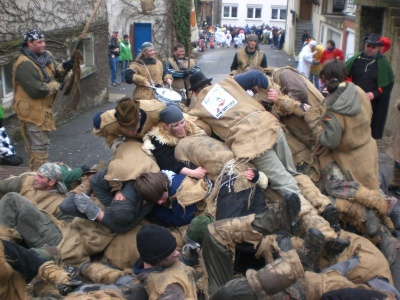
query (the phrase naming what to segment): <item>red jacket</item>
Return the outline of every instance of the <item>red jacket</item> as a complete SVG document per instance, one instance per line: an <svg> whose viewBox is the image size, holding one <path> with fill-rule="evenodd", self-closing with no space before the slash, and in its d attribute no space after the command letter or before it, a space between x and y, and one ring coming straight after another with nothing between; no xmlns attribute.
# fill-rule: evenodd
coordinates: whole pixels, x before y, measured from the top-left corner
<svg viewBox="0 0 400 300"><path fill-rule="evenodd" d="M334 57L338 57L342 62L344 59L343 52L342 50L338 48L333 48L335 49L325 49L321 57L320 62L320 63L324 64L326 61L336 58Z"/></svg>

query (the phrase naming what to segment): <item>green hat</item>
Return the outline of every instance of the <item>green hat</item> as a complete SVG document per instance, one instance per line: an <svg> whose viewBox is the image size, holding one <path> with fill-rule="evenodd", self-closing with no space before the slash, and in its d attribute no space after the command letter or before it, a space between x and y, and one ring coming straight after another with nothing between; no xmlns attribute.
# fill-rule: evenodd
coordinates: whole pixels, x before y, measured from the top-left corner
<svg viewBox="0 0 400 300"><path fill-rule="evenodd" d="M187 230L186 234L189 239L198 243L199 243L201 246L203 241L204 235L207 229L208 224L213 223L213 219L211 216L207 215L202 215L195 217L191 222Z"/></svg>

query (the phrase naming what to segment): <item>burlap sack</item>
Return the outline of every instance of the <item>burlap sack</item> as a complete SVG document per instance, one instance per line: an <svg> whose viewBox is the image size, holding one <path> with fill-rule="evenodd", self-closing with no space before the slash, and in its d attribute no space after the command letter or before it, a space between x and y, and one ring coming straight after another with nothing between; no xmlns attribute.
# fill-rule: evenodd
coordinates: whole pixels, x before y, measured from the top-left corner
<svg viewBox="0 0 400 300"><path fill-rule="evenodd" d="M350 241L350 245L341 253L337 257L327 261L323 259L320 259L320 265L321 269L325 268L338 262L346 261L356 256L358 257L359 261L358 265L347 274L347 278L354 283L363 283L375 277L387 279L390 284L393 284L393 280L389 264L387 260L380 250L367 239L354 233L341 230L339 234L339 237Z"/></svg>
<svg viewBox="0 0 400 300"><path fill-rule="evenodd" d="M141 148L141 143L137 141L131 140L127 140L118 146L115 152L112 160L109 165L108 171L105 178L109 182L111 186L115 186L119 184L124 181L133 180L142 174L146 172L159 172L160 170L156 162L145 153Z"/></svg>
<svg viewBox="0 0 400 300"><path fill-rule="evenodd" d="M76 229L80 235L85 248L90 256L102 252L107 246L114 238L116 234L101 224L88 220L79 218L75 218L71 223L71 227Z"/></svg>
<svg viewBox="0 0 400 300"><path fill-rule="evenodd" d="M336 271L332 270L319 274L312 272L305 272L306 294L306 299L320 299L323 293L335 290L346 288L354 288L369 289L368 285L360 284L355 284L350 281L346 278L342 276Z"/></svg>
<svg viewBox="0 0 400 300"><path fill-rule="evenodd" d="M126 233L116 235L114 239L109 244L106 249L103 256L103 260L104 260L111 265L123 270L126 269L131 269L135 261L140 257L136 244L136 238L137 234L141 228L144 224L149 223L145 220ZM173 229L171 229L171 232L176 239L177 243L177 250L180 251L183 245L183 240L182 235L186 232L185 228L188 226L184 226L181 231Z"/></svg>
<svg viewBox="0 0 400 300"><path fill-rule="evenodd" d="M116 235L114 239L110 242L106 249L104 253L103 258L108 263L122 270L127 268L131 268L133 264L140 256L136 246L136 236L142 226L148 222L144 220L138 225L133 228L129 231L123 234Z"/></svg>
<svg viewBox="0 0 400 300"><path fill-rule="evenodd" d="M223 168L227 162L234 158L233 152L222 142L207 136L202 136L200 137L187 137L179 141L175 149L175 156L177 160L184 162L190 162L197 166L200 166L207 170L207 175L211 180L215 181L220 174Z"/></svg>
<svg viewBox="0 0 400 300"><path fill-rule="evenodd" d="M207 195L208 191L208 186L204 179L200 179L194 178L187 176L183 181L179 187L175 195L173 195L181 206L185 207L189 205L193 204L205 199Z"/></svg>
<svg viewBox="0 0 400 300"><path fill-rule="evenodd" d="M234 187L234 191L238 192L255 186L243 176L243 172L249 168L254 168L254 166L244 160L236 160L232 151L223 142L207 136L202 136L200 137L188 137L180 140L175 149L175 156L179 161L190 162L197 166L200 166L207 170L207 177L215 183L216 187L220 181L221 177L224 173L235 178Z"/></svg>
<svg viewBox="0 0 400 300"><path fill-rule="evenodd" d="M20 276L18 272L14 271L10 265L8 264L7 259L4 255L3 245L1 242L0 245L0 299L11 300L28 299L28 298L25 292L25 288L26 284L24 279Z"/></svg>

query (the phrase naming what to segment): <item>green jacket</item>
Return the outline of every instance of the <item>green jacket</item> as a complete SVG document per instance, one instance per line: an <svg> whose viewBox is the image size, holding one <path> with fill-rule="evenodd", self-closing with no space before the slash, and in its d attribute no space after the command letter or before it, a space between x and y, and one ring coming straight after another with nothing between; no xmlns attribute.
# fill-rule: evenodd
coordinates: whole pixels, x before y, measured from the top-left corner
<svg viewBox="0 0 400 300"><path fill-rule="evenodd" d="M388 61L384 55L380 55L377 57L378 71L378 87L382 87L381 88L385 87L394 82L394 74L389 61ZM357 53L352 57L348 60L347 60L345 64L347 73L349 73L355 60L355 59L359 58L362 53L363 52L358 52L360 53Z"/></svg>
<svg viewBox="0 0 400 300"><path fill-rule="evenodd" d="M132 59L131 46L129 42L126 42L123 38L120 43L120 53L119 57L120 61L126 60L131 61L132 61Z"/></svg>

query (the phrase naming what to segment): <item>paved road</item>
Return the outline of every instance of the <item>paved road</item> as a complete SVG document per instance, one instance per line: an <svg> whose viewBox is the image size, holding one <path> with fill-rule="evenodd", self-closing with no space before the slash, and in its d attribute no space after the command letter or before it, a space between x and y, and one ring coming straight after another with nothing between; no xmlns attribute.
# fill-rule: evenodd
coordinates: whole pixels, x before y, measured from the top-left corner
<svg viewBox="0 0 400 300"><path fill-rule="evenodd" d="M110 86L110 97L109 102L100 106L83 113L76 118L58 127L57 131L52 133L51 137L50 158L53 161L61 161L72 167L78 167L84 163L91 166L101 160L108 160L113 153L103 145L103 140L92 135L92 118L97 112L109 110L115 107L115 101L122 97L131 95L135 86L127 84L122 84L115 87ZM214 84L229 75L231 63L236 50L233 46L229 48L222 48L208 49L203 53L198 53L197 63L208 78L212 76ZM277 67L288 65L295 67L296 63L293 58L282 51L272 49L266 45L261 45L260 48L267 53L268 65ZM379 141L379 162L380 170L389 181L392 175L392 167L393 163L389 156L383 152L387 143ZM400 254L392 267L393 275L396 287L400 290ZM27 158L23 148L22 142L15 146L17 153L23 157L26 165Z"/></svg>

